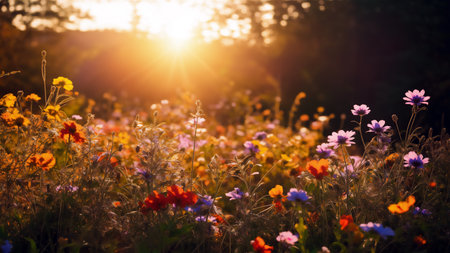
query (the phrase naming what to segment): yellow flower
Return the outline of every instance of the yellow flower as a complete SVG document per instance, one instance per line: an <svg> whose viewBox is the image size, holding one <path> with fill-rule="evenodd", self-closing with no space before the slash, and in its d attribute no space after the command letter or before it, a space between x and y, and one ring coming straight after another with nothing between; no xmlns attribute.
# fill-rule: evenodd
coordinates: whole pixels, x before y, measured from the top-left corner
<svg viewBox="0 0 450 253"><path fill-rule="evenodd" d="M281 159L284 161L289 162L293 161L291 160L293 159L285 154L281 154Z"/></svg>
<svg viewBox="0 0 450 253"><path fill-rule="evenodd" d="M41 100L41 96L40 98L37 94L32 93L24 98L26 99L24 100L29 101L33 101L37 102Z"/></svg>
<svg viewBox="0 0 450 253"><path fill-rule="evenodd" d="M52 106L54 105L48 105L44 110L44 112L47 117L47 119L52 120L54 120L61 121L60 114L60 105Z"/></svg>
<svg viewBox="0 0 450 253"><path fill-rule="evenodd" d="M30 167L34 167L32 166L39 167L43 170L46 171L47 171L55 166L56 162L54 156L50 153L44 153L40 154L37 154L30 157L27 161L27 166Z"/></svg>
<svg viewBox="0 0 450 253"><path fill-rule="evenodd" d="M70 91L74 88L73 87L72 81L67 78L63 77L59 77L54 79L53 80L53 85L57 86L58 87L63 87L65 90Z"/></svg>
<svg viewBox="0 0 450 253"><path fill-rule="evenodd" d="M17 99L12 93L9 93L5 95L0 100L0 105L10 108L10 107L14 107L15 103Z"/></svg>
<svg viewBox="0 0 450 253"><path fill-rule="evenodd" d="M273 198L279 198L283 197L283 187L281 185L277 185L269 191L269 196Z"/></svg>
<svg viewBox="0 0 450 253"><path fill-rule="evenodd" d="M401 214L407 212L410 208L410 207L414 205L415 201L415 197L412 195L405 200L407 201L401 201L396 204L393 204L389 205L388 210L393 214Z"/></svg>
<svg viewBox="0 0 450 253"><path fill-rule="evenodd" d="M18 126L16 127L27 126L30 124L30 121L25 117L21 114L20 114L18 110L14 108L12 111L8 111L1 114L0 119L6 126L13 127Z"/></svg>

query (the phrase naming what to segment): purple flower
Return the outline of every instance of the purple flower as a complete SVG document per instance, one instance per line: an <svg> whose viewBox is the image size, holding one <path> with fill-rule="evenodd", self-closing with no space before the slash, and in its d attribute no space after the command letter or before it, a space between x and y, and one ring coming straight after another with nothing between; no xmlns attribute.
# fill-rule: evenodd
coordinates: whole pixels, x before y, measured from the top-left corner
<svg viewBox="0 0 450 253"><path fill-rule="evenodd" d="M1 249L3 253L7 253L11 252L11 251L13 247L13 246L9 240L5 240L3 246L2 244Z"/></svg>
<svg viewBox="0 0 450 253"><path fill-rule="evenodd" d="M352 141L354 138L355 132L353 131L349 131L339 130L337 133L335 132L328 136L328 142L330 146L334 146L335 149L341 145L352 146L350 145L354 144L356 143Z"/></svg>
<svg viewBox="0 0 450 253"><path fill-rule="evenodd" d="M418 207L415 207L414 211L413 209L413 214L416 215L421 214L425 216L431 215L431 212L427 209L422 209Z"/></svg>
<svg viewBox="0 0 450 253"><path fill-rule="evenodd" d="M370 124L366 125L370 128L369 129L367 132L372 132L379 135L380 134L385 133L389 128L390 130L390 126L385 125L385 121L383 120L378 121L376 120L372 120Z"/></svg>
<svg viewBox="0 0 450 253"><path fill-rule="evenodd" d="M258 146L251 142L251 141L247 141L244 143L244 147L245 147L247 151L254 153L258 153L260 151Z"/></svg>
<svg viewBox="0 0 450 253"><path fill-rule="evenodd" d="M253 138L253 139L258 140L263 140L267 138L267 133L263 131L262 131L255 133L254 137Z"/></svg>
<svg viewBox="0 0 450 253"><path fill-rule="evenodd" d="M137 168L136 166L136 174L138 174L142 176L142 177L145 181L149 181L151 178L151 174L147 171L143 169Z"/></svg>
<svg viewBox="0 0 450 253"><path fill-rule="evenodd" d="M217 219L216 218L212 216L208 216L208 218L205 217L207 216L199 216L194 219L198 222L207 222L207 221L212 223L216 223L217 221Z"/></svg>
<svg viewBox="0 0 450 253"><path fill-rule="evenodd" d="M370 109L367 105L364 104L360 105L356 105L356 104L352 107L355 108L351 110L352 114L356 116L363 116L369 114L371 110Z"/></svg>
<svg viewBox="0 0 450 253"><path fill-rule="evenodd" d="M225 194L225 196L229 197L231 199L229 200L242 199L244 197L246 197L250 194L242 192L239 188L234 188L234 190Z"/></svg>
<svg viewBox="0 0 450 253"><path fill-rule="evenodd" d="M428 158L424 158L423 155L419 154L419 155L414 152L415 151L410 151L409 153L404 156L404 166L418 169L422 169L424 168L424 164L426 164L430 161L429 160Z"/></svg>
<svg viewBox="0 0 450 253"><path fill-rule="evenodd" d="M77 120L82 120L82 117L79 115L75 115L77 114L73 115L72 114L72 119Z"/></svg>
<svg viewBox="0 0 450 253"><path fill-rule="evenodd" d="M73 192L77 191L80 188L76 186L70 186L72 185L63 186L59 185L54 189L58 192L64 190L64 191Z"/></svg>
<svg viewBox="0 0 450 253"><path fill-rule="evenodd" d="M289 192L287 194L287 200L292 201L300 201L304 202L308 200L311 197L309 196L308 196L306 191L302 190L298 190L294 188L291 188Z"/></svg>
<svg viewBox="0 0 450 253"><path fill-rule="evenodd" d="M395 233L392 229L388 227L383 227L380 223L376 223L370 222L366 224L361 224L360 227L364 232L368 232L372 230L376 232L384 239L386 239L387 236L394 236L395 234Z"/></svg>
<svg viewBox="0 0 450 253"><path fill-rule="evenodd" d="M298 237L290 232L291 231L287 231L283 232L280 232L276 239L280 242L289 245L293 245L298 241Z"/></svg>
<svg viewBox="0 0 450 253"><path fill-rule="evenodd" d="M323 143L319 145L316 148L317 153L323 158L327 158L335 155L335 152L331 149L329 148L329 144L327 143Z"/></svg>
<svg viewBox="0 0 450 253"><path fill-rule="evenodd" d="M404 100L408 102L405 103L411 105L415 106L419 106L423 104L428 105L428 102L425 102L431 98L428 96L424 96L425 94L425 90L423 89L420 91L416 89L415 90L411 92L411 91L406 92L405 95L407 97L403 97Z"/></svg>

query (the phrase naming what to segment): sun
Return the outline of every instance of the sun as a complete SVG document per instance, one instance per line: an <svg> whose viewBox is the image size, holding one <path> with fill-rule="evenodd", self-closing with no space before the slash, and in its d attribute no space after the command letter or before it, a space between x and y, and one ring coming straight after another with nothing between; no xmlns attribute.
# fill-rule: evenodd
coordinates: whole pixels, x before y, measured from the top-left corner
<svg viewBox="0 0 450 253"><path fill-rule="evenodd" d="M206 12L196 5L194 1L157 1L152 3L142 2L137 6L137 10L140 20L138 30L146 31L151 35L158 35L167 39L171 44L178 45L185 43L195 37L196 31L207 18L207 12Z"/></svg>

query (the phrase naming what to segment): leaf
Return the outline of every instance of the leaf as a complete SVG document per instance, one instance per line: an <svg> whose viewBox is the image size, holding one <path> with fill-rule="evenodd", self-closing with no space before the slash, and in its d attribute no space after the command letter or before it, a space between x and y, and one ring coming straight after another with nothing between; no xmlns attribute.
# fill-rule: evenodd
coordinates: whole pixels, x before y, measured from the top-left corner
<svg viewBox="0 0 450 253"><path fill-rule="evenodd" d="M37 253L39 252L36 245L35 241L31 238L27 237L24 238L30 243L30 246L29 253Z"/></svg>

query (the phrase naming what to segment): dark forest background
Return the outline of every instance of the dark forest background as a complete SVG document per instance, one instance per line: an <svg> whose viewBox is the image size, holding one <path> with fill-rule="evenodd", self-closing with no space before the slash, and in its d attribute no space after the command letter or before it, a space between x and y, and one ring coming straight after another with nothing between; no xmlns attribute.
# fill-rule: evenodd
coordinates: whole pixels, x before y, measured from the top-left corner
<svg viewBox="0 0 450 253"><path fill-rule="evenodd" d="M402 98L407 90L424 89L431 98L427 113L422 113L420 120L427 127L432 127L436 130L448 126L450 79L450 1L436 0L350 0L326 1L324 11L317 7L325 1L311 1L311 7L302 11L300 17L289 21L286 27L276 25L272 27L276 35L274 42L266 46L258 40L262 27L254 19L253 30L256 43L250 45L245 41L237 41L232 45L225 46L219 41L210 43L196 42L184 52L177 54L171 52L164 42L139 36L131 32L99 31L86 32L28 28L24 31L20 31L10 23L16 14L1 7L10 3L3 0L0 4L1 13L0 34L0 70L9 71L21 70L20 74L0 78L0 94L20 90L42 94L41 65L41 49L47 49L47 79L64 76L74 81L75 89L93 98L101 97L105 91L120 96L125 92L130 97L152 102L171 97L179 90L187 90L193 93L207 105L213 104L229 89L249 89L256 93L279 94L282 99L281 108L288 111L297 93L303 91L307 94L298 112L313 114L318 106L324 106L328 113L349 115L352 105L366 103L373 110L370 119L386 119L391 126L391 115L396 112L405 125L410 112L410 106L404 105ZM284 6L274 0L277 20L286 11ZM51 16L64 23L65 14L61 11ZM340 124L337 118L333 124ZM301 3L292 1L295 6Z"/></svg>

